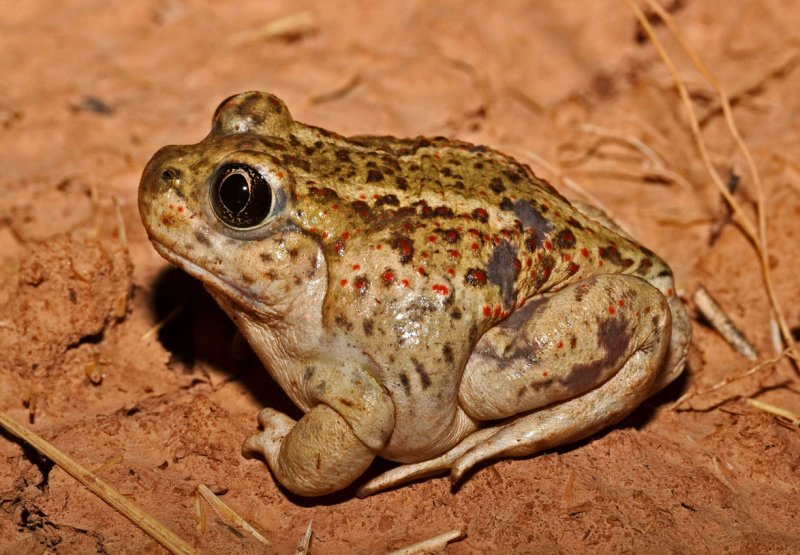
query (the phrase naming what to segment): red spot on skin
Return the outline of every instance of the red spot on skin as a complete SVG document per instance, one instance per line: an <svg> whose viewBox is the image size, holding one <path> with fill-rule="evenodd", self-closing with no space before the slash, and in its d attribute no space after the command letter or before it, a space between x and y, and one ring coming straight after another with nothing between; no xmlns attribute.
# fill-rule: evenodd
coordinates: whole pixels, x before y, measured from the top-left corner
<svg viewBox="0 0 800 555"><path fill-rule="evenodd" d="M416 270L419 275L424 277L425 276L427 275L425 269L421 267L418 267L417 270Z"/></svg>
<svg viewBox="0 0 800 555"><path fill-rule="evenodd" d="M480 233L477 229L473 228L471 228L467 231L470 233L475 236L480 237Z"/></svg>
<svg viewBox="0 0 800 555"><path fill-rule="evenodd" d="M482 311L484 316L484 317L488 318L491 316L492 312L490 307L488 306L484 306Z"/></svg>
<svg viewBox="0 0 800 555"><path fill-rule="evenodd" d="M382 282L383 280L384 285L390 285L394 282L395 278L395 277L392 271L388 270L386 270L381 276Z"/></svg>
<svg viewBox="0 0 800 555"><path fill-rule="evenodd" d="M616 313L616 309L612 306L609 306L608 309L609 314L613 315Z"/></svg>
<svg viewBox="0 0 800 555"><path fill-rule="evenodd" d="M589 250L586 248L581 248L580 253L581 251L582 256L588 258L589 256Z"/></svg>
<svg viewBox="0 0 800 555"><path fill-rule="evenodd" d="M479 249L479 245L476 243L472 243L471 248L473 251L477 251Z"/></svg>
<svg viewBox="0 0 800 555"><path fill-rule="evenodd" d="M579 266L578 265L574 263L570 263L569 267L568 268L568 272L572 275L573 275L578 272L579 268Z"/></svg>
<svg viewBox="0 0 800 555"><path fill-rule="evenodd" d="M669 288L667 291L667 295L668 297L672 297L674 294L674 292L672 288Z"/></svg>
<svg viewBox="0 0 800 555"><path fill-rule="evenodd" d="M433 243L437 242L436 241L436 237L432 235L427 238L428 242Z"/></svg>
<svg viewBox="0 0 800 555"><path fill-rule="evenodd" d="M564 345L563 341L561 340L559 340L557 344L557 348L560 349L562 349Z"/></svg>
<svg viewBox="0 0 800 555"><path fill-rule="evenodd" d="M277 176L282 179L284 176L283 172L280 172L280 171L276 173Z"/></svg>
<svg viewBox="0 0 800 555"><path fill-rule="evenodd" d="M624 308L625 304L625 301L621 299L618 301L618 305L620 308Z"/></svg>
<svg viewBox="0 0 800 555"><path fill-rule="evenodd" d="M347 279L342 279L341 282L340 282L343 287L347 285L348 281Z"/></svg>
<svg viewBox="0 0 800 555"><path fill-rule="evenodd" d="M423 259L428 259L429 257L429 253L427 252L423 252L421 256L422 256Z"/></svg>
<svg viewBox="0 0 800 555"><path fill-rule="evenodd" d="M445 296L449 295L449 290L447 286L439 284L436 284L432 286L433 291L440 295Z"/></svg>
<svg viewBox="0 0 800 555"><path fill-rule="evenodd" d="M380 250L382 249L382 245L380 244L381 243L377 244L375 248L377 249L375 250Z"/></svg>
<svg viewBox="0 0 800 555"><path fill-rule="evenodd" d="M359 264L356 264L352 266L352 268L354 271L358 271L361 268Z"/></svg>
<svg viewBox="0 0 800 555"><path fill-rule="evenodd" d="M365 199L367 198L365 194L360 194L359 197L359 199L363 200L367 200Z"/></svg>
<svg viewBox="0 0 800 555"><path fill-rule="evenodd" d="M174 205L173 204L169 204L169 207L170 209L174 209Z"/></svg>
<svg viewBox="0 0 800 555"><path fill-rule="evenodd" d="M449 254L452 258L459 258L460 256L460 255L459 251L455 250L451 250L450 249Z"/></svg>
<svg viewBox="0 0 800 555"><path fill-rule="evenodd" d="M545 370L542 374L543 377L546 377L550 374L546 371Z"/></svg>
<svg viewBox="0 0 800 555"><path fill-rule="evenodd" d="M339 208L338 204L334 204L330 207L334 210L338 210Z"/></svg>
<svg viewBox="0 0 800 555"><path fill-rule="evenodd" d="M503 228L502 232L501 232L503 236L507 238L510 237L510 234L508 230L504 229Z"/></svg>
<svg viewBox="0 0 800 555"><path fill-rule="evenodd" d="M323 238L327 238L329 237L329 233L326 231L327 232L323 232L322 236Z"/></svg>
<svg viewBox="0 0 800 555"><path fill-rule="evenodd" d="M401 279L401 284L404 288L408 288L410 285L410 281L407 279L403 279L402 281Z"/></svg>
<svg viewBox="0 0 800 555"><path fill-rule="evenodd" d="M527 257L525 263L527 268L531 268L532 266L532 259Z"/></svg>
<svg viewBox="0 0 800 555"><path fill-rule="evenodd" d="M450 276L455 276L456 273L454 269L453 268L449 268L448 267L447 272Z"/></svg>
<svg viewBox="0 0 800 555"><path fill-rule="evenodd" d="M548 252L552 250L552 244L548 241L544 241L544 246L545 248Z"/></svg>
<svg viewBox="0 0 800 555"><path fill-rule="evenodd" d="M376 194L373 195L373 200L379 200L380 198L380 196Z"/></svg>
<svg viewBox="0 0 800 555"><path fill-rule="evenodd" d="M178 212L182 212L184 211L184 207L182 206L180 206L177 208Z"/></svg>
<svg viewBox="0 0 800 555"><path fill-rule="evenodd" d="M571 255L568 253L563 253L562 256L562 260L566 262L569 262L571 259Z"/></svg>
<svg viewBox="0 0 800 555"><path fill-rule="evenodd" d="M603 260L598 260L598 266L601 267L603 266Z"/></svg>
<svg viewBox="0 0 800 555"><path fill-rule="evenodd" d="M368 285L366 279L362 278L356 278L353 283L353 287L362 295L366 292Z"/></svg>
<svg viewBox="0 0 800 555"><path fill-rule="evenodd" d="M502 308L500 305L496 305L494 311L494 316L496 317L500 317L502 314Z"/></svg>
<svg viewBox="0 0 800 555"><path fill-rule="evenodd" d="M349 232L346 231L342 233L342 239L347 240L351 237L350 236Z"/></svg>
<svg viewBox="0 0 800 555"><path fill-rule="evenodd" d="M515 258L513 262L513 266L515 271L518 272L521 270L522 264L520 260Z"/></svg>

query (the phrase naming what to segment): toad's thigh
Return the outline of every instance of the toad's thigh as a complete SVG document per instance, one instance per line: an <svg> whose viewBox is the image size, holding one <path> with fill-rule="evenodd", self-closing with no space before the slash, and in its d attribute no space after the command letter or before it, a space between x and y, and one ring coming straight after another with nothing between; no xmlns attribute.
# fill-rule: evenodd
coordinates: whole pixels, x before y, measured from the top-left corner
<svg viewBox="0 0 800 555"><path fill-rule="evenodd" d="M580 395L607 381L638 351L646 356L636 357L654 376L659 372L665 353L664 343L669 341L671 318L665 297L649 283L635 276L607 274L595 276L542 298L531 301L505 323L487 332L479 341L466 366L459 391L459 403L468 415L479 420L500 419Z"/></svg>

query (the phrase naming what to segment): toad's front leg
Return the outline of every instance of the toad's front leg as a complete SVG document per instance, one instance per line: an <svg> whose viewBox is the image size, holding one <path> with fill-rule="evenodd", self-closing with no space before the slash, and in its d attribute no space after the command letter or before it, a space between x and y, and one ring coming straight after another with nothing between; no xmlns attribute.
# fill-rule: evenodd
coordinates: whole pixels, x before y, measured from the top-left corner
<svg viewBox="0 0 800 555"><path fill-rule="evenodd" d="M305 496L317 496L343 489L360 476L372 462L391 434L394 424L394 413L391 399L369 373L362 371L349 372L343 369L318 370L308 385L318 403L297 422L283 414L268 408L261 411L258 418L265 430L248 438L243 447L243 454L247 456L256 453L263 454L271 470L280 483L292 492Z"/></svg>

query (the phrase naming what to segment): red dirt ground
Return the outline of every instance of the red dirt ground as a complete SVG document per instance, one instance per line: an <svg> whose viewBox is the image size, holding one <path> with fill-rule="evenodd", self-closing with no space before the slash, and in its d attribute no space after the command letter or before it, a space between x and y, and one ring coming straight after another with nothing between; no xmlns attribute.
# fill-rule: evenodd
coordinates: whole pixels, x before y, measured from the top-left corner
<svg viewBox="0 0 800 555"><path fill-rule="evenodd" d="M164 144L195 142L208 132L211 114L221 98L255 88L283 97L297 119L345 134L444 135L490 145L521 157L573 198L581 197L524 152L533 152L578 182L624 226L671 264L686 298L701 284L709 289L766 360L773 356L768 304L755 251L735 225L727 224L713 243L711 230L725 210L696 152L670 76L623 1L547 0L524 2L238 2L236 9L204 0L42 2L0 2L0 400L0 408L80 461L205 553L290 553L313 518L312 553L382 553L463 525L468 537L447 547L447 553L647 552L652 553L800 553L800 432L743 401L754 397L800 413L800 380L786 360L671 411L680 395L744 372L753 366L696 317L688 373L615 428L560 450L479 469L455 491L443 477L360 500L350 491L319 500L298 499L277 486L263 462L240 457L241 440L256 429L255 415L265 404L289 410L287 401L200 286L161 260L145 238L135 206L139 175L148 158ZM729 91L740 91L734 112L764 180L775 287L791 327L798 329L800 210L800 71L795 63L800 39L800 5L786 0L671 1L676 21ZM157 543L48 461L3 433L0 443L0 553L159 553ZM713 111L702 129L718 169L742 176L736 195L752 216L755 188L721 118ZM267 550L206 508L206 530L199 529L194 490L204 482L270 539ZM680 64L701 114L712 106L711 89L682 57ZM303 24L289 32L269 32L271 23L300 13ZM633 145L646 144L663 164L658 168ZM178 307L182 309L155 334L147 331ZM130 248L120 242L115 198ZM608 132L641 141L611 139Z"/></svg>

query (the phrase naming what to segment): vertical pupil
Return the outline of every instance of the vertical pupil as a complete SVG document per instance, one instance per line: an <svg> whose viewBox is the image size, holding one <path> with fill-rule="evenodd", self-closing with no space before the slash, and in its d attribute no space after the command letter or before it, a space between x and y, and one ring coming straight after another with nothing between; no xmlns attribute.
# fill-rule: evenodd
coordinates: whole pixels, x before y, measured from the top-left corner
<svg viewBox="0 0 800 555"><path fill-rule="evenodd" d="M247 206L250 199L250 195L249 180L242 173L233 173L223 179L219 189L219 197L221 202L234 216L238 216Z"/></svg>

